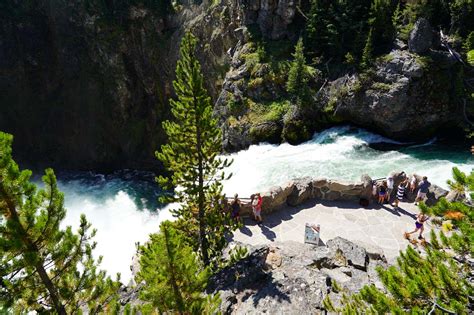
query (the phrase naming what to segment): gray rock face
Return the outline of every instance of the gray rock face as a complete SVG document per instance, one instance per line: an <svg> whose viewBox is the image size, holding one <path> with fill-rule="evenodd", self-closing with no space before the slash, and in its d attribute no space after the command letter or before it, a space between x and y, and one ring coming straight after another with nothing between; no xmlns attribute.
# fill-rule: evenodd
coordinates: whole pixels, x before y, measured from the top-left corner
<svg viewBox="0 0 474 315"><path fill-rule="evenodd" d="M428 20L424 18L419 18L416 22L413 29L410 33L410 35L408 43L409 51L414 53L421 54L425 52L432 47L434 38L433 34L433 30Z"/></svg>
<svg viewBox="0 0 474 315"><path fill-rule="evenodd" d="M335 257L339 254L347 261L347 265L366 271L369 260L369 256L364 248L349 241L340 237L327 241L327 245L331 254Z"/></svg>
<svg viewBox="0 0 474 315"><path fill-rule="evenodd" d="M336 281L344 292L357 292L363 285L379 282L374 268L379 265L386 266L384 261L377 259L370 259L361 247L346 240L337 238L328 246L316 246L292 242L276 243L270 246L249 247L250 256L232 266L224 269L213 277L207 292L219 292L222 300L221 311L225 314L319 314L322 310L322 301L329 293L336 301L343 294L331 292L332 288L332 281ZM361 270L363 266L367 271Z"/></svg>
<svg viewBox="0 0 474 315"><path fill-rule="evenodd" d="M454 125L461 121L462 115L456 101L455 85L456 69L448 56L430 54L433 63L405 50L394 50L375 65L375 72L368 77L350 76L333 81L326 90L322 101L323 105L334 101L335 114L342 119L363 126L368 126L372 129L391 138L409 141L417 141L426 139L435 131L447 125Z"/></svg>

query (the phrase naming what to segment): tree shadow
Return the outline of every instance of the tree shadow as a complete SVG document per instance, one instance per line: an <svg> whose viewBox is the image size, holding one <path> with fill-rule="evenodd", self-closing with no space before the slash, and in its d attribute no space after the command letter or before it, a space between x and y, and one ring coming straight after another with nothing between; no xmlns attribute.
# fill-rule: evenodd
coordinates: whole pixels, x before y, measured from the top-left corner
<svg viewBox="0 0 474 315"><path fill-rule="evenodd" d="M259 301L264 299L268 297L279 302L284 301L291 303L289 296L285 293L281 291L281 283L275 282L271 274L269 274L269 279L262 288L257 288L257 292L247 298L252 298L253 304L255 307L258 305Z"/></svg>
<svg viewBox="0 0 474 315"><path fill-rule="evenodd" d="M232 265L224 268L211 277L206 292L210 293L222 290L230 290L237 298L240 294L240 299L244 301L251 299L254 306L258 304L260 300L269 297L278 301L286 301L290 302L289 296L281 290L282 285L276 282L271 272L268 271L265 261L268 253L268 246L263 246L253 251L249 256Z"/></svg>

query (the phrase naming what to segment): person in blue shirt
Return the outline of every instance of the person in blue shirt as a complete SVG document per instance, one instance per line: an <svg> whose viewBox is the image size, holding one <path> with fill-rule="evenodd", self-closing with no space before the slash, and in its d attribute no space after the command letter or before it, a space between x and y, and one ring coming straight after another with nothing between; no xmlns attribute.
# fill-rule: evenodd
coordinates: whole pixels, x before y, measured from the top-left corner
<svg viewBox="0 0 474 315"><path fill-rule="evenodd" d="M415 205L419 204L417 203L421 201L422 201L426 198L426 194L429 192L429 188L431 185L431 183L429 183L426 176L424 176L422 180L419 184L418 187L418 191L417 196L415 200Z"/></svg>

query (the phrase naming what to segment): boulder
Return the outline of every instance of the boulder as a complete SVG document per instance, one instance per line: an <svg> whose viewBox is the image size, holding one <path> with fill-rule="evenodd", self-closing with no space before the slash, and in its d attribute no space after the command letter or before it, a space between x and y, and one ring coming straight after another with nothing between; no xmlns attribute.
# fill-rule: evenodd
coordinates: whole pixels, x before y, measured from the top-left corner
<svg viewBox="0 0 474 315"><path fill-rule="evenodd" d="M445 197L450 193L446 190L436 185L432 184L429 189L429 191L426 196L426 200L425 201L426 205L431 206L435 205L439 200L440 198Z"/></svg>
<svg viewBox="0 0 474 315"><path fill-rule="evenodd" d="M308 200L312 197L312 179L308 177L300 179L296 179L289 184L294 187L292 192L288 195L287 200L287 204L291 206L295 206L299 205Z"/></svg>
<svg viewBox="0 0 474 315"><path fill-rule="evenodd" d="M424 18L419 18L416 22L413 29L410 33L409 39L408 43L409 51L414 53L421 54L425 52L430 48L431 48L433 44L434 38L433 30L428 20Z"/></svg>
<svg viewBox="0 0 474 315"><path fill-rule="evenodd" d="M340 237L337 237L328 241L327 245L331 253L335 256L340 252L347 260L348 265L354 266L356 268L363 270L367 270L367 265L369 261L369 258L365 249L358 245Z"/></svg>
<svg viewBox="0 0 474 315"><path fill-rule="evenodd" d="M273 208L277 209L282 207L286 205L288 196L292 193L294 189L293 185L289 184L291 185L287 185L283 190L283 188L279 186L273 187L270 189L270 194L272 197L272 202L270 206Z"/></svg>

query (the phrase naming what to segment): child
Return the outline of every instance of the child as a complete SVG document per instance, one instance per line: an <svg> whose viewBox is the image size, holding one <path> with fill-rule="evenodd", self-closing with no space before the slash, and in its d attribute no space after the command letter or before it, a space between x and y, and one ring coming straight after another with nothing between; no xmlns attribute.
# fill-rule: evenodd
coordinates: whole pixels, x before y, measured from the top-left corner
<svg viewBox="0 0 474 315"><path fill-rule="evenodd" d="M405 179L399 184L396 197L394 201L395 205L393 206L396 208L398 208L399 202L403 200L406 188L408 184L408 179Z"/></svg>
<svg viewBox="0 0 474 315"><path fill-rule="evenodd" d="M411 232L405 233L408 239L409 235L410 235L417 232L417 231L421 231L420 232L418 239L422 240L423 238L422 234L424 230L424 223L430 218L427 216L422 212L420 212L417 216L417 218L415 224L415 230Z"/></svg>

